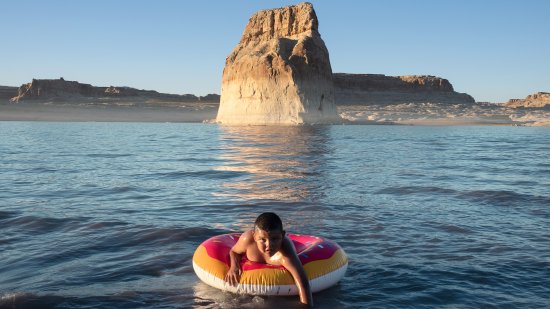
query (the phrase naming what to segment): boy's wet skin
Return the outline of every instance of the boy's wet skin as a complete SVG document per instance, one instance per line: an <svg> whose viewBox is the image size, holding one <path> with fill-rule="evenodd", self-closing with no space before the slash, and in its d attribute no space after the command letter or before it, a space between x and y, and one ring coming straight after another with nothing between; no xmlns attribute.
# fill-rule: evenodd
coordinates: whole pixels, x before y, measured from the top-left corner
<svg viewBox="0 0 550 309"><path fill-rule="evenodd" d="M251 234L257 246L249 246L246 253L247 259L251 261L276 265L280 265L280 254L276 254L282 247L283 242L291 242L285 235L285 232L281 231L266 231L257 228L253 231L244 232L250 234ZM245 237L249 237L249 235L245 235Z"/></svg>
<svg viewBox="0 0 550 309"><path fill-rule="evenodd" d="M257 218L254 229L244 232L229 253L231 266L225 277L225 281L233 285L239 284L241 273L241 258L244 253L247 259L254 262L263 263L285 267L291 274L297 286L300 297L300 301L305 304L312 306L313 302L312 295L308 279L291 240L285 236L285 232L282 228L282 223L277 215L273 213L264 213Z"/></svg>

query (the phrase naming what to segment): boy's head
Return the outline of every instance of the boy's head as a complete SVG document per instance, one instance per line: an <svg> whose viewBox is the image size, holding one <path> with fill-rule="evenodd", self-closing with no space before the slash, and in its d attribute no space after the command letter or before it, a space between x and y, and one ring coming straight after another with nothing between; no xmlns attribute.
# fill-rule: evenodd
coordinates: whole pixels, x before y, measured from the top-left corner
<svg viewBox="0 0 550 309"><path fill-rule="evenodd" d="M259 250L263 253L267 253L270 257L280 250L285 235L285 231L283 229L282 222L278 215L269 211L258 216L255 222L254 226L254 238Z"/></svg>
<svg viewBox="0 0 550 309"><path fill-rule="evenodd" d="M255 222L255 229L260 229L266 231L283 231L282 221L281 220L279 216L272 212L266 212L258 216Z"/></svg>

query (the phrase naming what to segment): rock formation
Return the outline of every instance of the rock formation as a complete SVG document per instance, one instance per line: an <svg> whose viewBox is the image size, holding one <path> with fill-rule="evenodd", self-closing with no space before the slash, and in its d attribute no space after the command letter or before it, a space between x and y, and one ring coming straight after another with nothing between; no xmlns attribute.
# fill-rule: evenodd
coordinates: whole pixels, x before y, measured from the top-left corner
<svg viewBox="0 0 550 309"><path fill-rule="evenodd" d="M335 100L338 105L398 104L403 103L424 103L428 102L435 103L475 103L474 98L467 94L455 92L448 80L439 77L431 76L388 76L380 74L356 74L334 73L333 77L335 93Z"/></svg>
<svg viewBox="0 0 550 309"><path fill-rule="evenodd" d="M0 86L0 101L7 101L18 94L18 88L16 87L4 86Z"/></svg>
<svg viewBox="0 0 550 309"><path fill-rule="evenodd" d="M199 99L200 102L211 103L219 103L220 101L220 95L216 94L208 94L205 96L200 96Z"/></svg>
<svg viewBox="0 0 550 309"><path fill-rule="evenodd" d="M310 123L326 123L340 121L336 110L332 80L332 74L328 51L318 31L318 22L313 6L309 3L302 3L298 5L276 9L259 11L251 16L239 43L226 59L222 80L221 98L217 117L217 121L223 124L251 124L258 125L281 124L288 125Z"/></svg>
<svg viewBox="0 0 550 309"><path fill-rule="evenodd" d="M537 108L544 107L548 105L550 106L550 93L544 92L539 92L528 96L524 99L512 99L508 101L505 105L509 107L513 107L515 108L520 107Z"/></svg>
<svg viewBox="0 0 550 309"><path fill-rule="evenodd" d="M156 91L148 90L140 90L129 87L117 87L113 86L107 87L98 87L73 81L67 81L62 78L58 79L33 79L31 83L23 84L16 92L16 96L12 95L11 102L18 102L27 100L42 101L66 101L84 99L90 100L99 99L104 103L109 103L109 100L113 101L120 100L145 100L150 99L171 101L172 102L211 102L216 99L216 95L211 94L201 98L191 94L180 95L160 93Z"/></svg>
<svg viewBox="0 0 550 309"><path fill-rule="evenodd" d="M43 79L41 80L33 79L31 83L23 84L18 90L18 95L10 100L17 102L24 99L47 99L74 96L93 96L97 94L97 92L92 85L79 83L75 81L66 81L62 78L58 79Z"/></svg>

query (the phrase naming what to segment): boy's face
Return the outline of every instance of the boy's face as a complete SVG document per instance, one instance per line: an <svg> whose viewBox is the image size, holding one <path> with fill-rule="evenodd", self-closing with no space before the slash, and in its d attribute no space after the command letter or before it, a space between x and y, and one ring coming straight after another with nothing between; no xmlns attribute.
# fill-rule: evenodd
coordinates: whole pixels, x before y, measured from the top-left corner
<svg viewBox="0 0 550 309"><path fill-rule="evenodd" d="M285 233L285 232L280 230L276 230L268 231L257 228L255 228L254 235L254 239L259 250L263 253L272 256L280 250Z"/></svg>

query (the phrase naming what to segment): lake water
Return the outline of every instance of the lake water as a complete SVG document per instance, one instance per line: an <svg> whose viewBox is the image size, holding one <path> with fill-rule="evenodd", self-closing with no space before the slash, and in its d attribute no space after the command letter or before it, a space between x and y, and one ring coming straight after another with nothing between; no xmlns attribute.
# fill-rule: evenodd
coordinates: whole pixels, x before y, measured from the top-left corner
<svg viewBox="0 0 550 309"><path fill-rule="evenodd" d="M349 255L349 268L343 280L335 287L313 295L318 308L412 307L417 308L550 307L550 127L518 127L474 126L452 127L392 126L251 127L223 127L211 124L0 122L0 308L285 308L299 307L298 297L257 297L225 293L203 284L193 272L191 260L195 248L210 236L250 228L255 217L261 212L274 211L281 216L288 232L320 235L338 242Z"/></svg>

